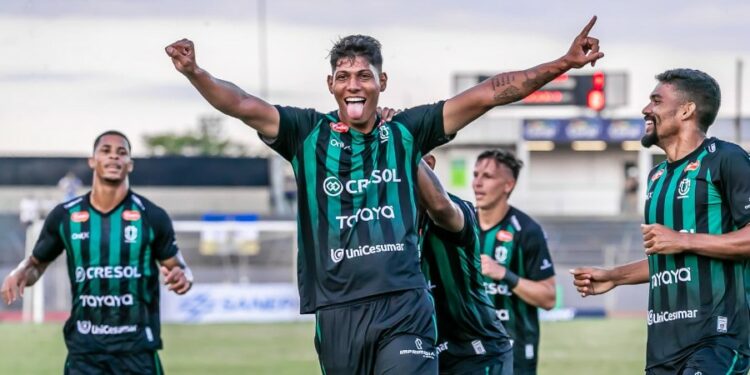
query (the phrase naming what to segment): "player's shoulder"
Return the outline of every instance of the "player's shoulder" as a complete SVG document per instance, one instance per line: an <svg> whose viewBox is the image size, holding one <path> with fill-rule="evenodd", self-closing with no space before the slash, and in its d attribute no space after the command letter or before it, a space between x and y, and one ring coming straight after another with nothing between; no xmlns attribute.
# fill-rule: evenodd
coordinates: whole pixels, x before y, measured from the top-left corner
<svg viewBox="0 0 750 375"><path fill-rule="evenodd" d="M707 139L704 145L705 150L711 155L715 155L722 159L745 159L749 157L748 152L738 145L732 142L722 140L713 137L708 139Z"/></svg>
<svg viewBox="0 0 750 375"><path fill-rule="evenodd" d="M540 223L538 222L529 215L521 210L511 205L508 215L510 223L514 228L516 232L521 233L524 237L537 236L541 236L545 238L547 237Z"/></svg>
<svg viewBox="0 0 750 375"><path fill-rule="evenodd" d="M419 118L423 117L425 114L439 110L441 114L445 101L439 101L434 103L429 104L425 104L407 108L394 115L391 122L407 123Z"/></svg>
<svg viewBox="0 0 750 375"><path fill-rule="evenodd" d="M144 213L147 217L160 219L168 216L166 210L149 199L142 195L131 191L127 198L130 202L125 203L132 203L132 205L126 205L129 206L134 206L140 211Z"/></svg>

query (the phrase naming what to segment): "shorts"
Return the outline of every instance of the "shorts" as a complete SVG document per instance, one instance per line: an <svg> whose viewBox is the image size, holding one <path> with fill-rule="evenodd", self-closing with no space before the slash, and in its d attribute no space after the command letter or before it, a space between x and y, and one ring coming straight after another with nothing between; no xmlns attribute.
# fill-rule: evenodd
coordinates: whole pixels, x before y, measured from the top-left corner
<svg viewBox="0 0 750 375"><path fill-rule="evenodd" d="M697 347L691 354L675 362L667 364L655 366L646 370L646 375L714 375L746 374L750 365L746 356L728 347L714 344L715 345L706 345Z"/></svg>
<svg viewBox="0 0 750 375"><path fill-rule="evenodd" d="M538 341L533 343L524 343L517 341L513 341L514 365L514 375L537 375L538 353Z"/></svg>
<svg viewBox="0 0 750 375"><path fill-rule="evenodd" d="M440 368L440 375L514 375L513 368L513 354L512 350L507 350L506 352L490 356L484 355L478 355L467 357L458 357L451 355L448 351L441 352L439 356Z"/></svg>
<svg viewBox="0 0 750 375"><path fill-rule="evenodd" d="M164 371L157 352L153 351L146 351L134 353L98 353L76 354L68 354L65 362L64 375L89 375L93 374L124 375L132 375L136 374L147 375L163 375Z"/></svg>
<svg viewBox="0 0 750 375"><path fill-rule="evenodd" d="M401 375L406 374L438 374L438 362L435 350L436 330L433 301L425 289L411 289L372 297L348 303L325 307L316 311L316 324L315 345L322 371L324 375L379 374Z"/></svg>

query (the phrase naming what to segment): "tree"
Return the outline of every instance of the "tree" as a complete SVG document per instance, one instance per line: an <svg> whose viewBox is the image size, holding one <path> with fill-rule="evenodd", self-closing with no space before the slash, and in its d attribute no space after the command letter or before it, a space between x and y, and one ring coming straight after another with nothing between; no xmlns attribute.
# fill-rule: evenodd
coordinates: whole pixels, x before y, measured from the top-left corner
<svg viewBox="0 0 750 375"><path fill-rule="evenodd" d="M224 138L222 132L222 122L223 118L213 115L199 117L198 131L192 130L183 133L167 132L148 135L144 135L144 142L150 155L156 155L160 156L167 155L202 156L245 156L248 148L244 145Z"/></svg>

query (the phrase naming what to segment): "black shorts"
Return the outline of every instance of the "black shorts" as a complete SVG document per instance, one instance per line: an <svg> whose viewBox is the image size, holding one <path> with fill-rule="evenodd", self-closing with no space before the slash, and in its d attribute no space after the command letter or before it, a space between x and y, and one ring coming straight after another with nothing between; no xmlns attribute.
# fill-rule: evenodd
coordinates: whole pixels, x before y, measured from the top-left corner
<svg viewBox="0 0 750 375"><path fill-rule="evenodd" d="M440 375L514 375L513 368L513 354L512 350L507 350L506 352L492 355L482 355L466 356L462 357L453 355L449 350L440 352L439 356L440 370ZM450 342L447 348L450 349Z"/></svg>
<svg viewBox="0 0 750 375"><path fill-rule="evenodd" d="M438 363L435 351L436 330L433 301L424 289L412 289L373 297L345 304L331 306L320 309L316 312L316 324L315 345L322 371L326 375L349 374L427 374L434 375L438 373Z"/></svg>
<svg viewBox="0 0 750 375"><path fill-rule="evenodd" d="M157 352L153 351L146 351L134 353L113 353L99 354L95 353L81 354L68 354L65 364L64 375L87 375L94 374L123 375L163 375L164 371Z"/></svg>
<svg viewBox="0 0 750 375"><path fill-rule="evenodd" d="M517 341L513 341L514 365L514 375L537 375L538 353L538 341L533 343L524 343Z"/></svg>
<svg viewBox="0 0 750 375"><path fill-rule="evenodd" d="M748 357L726 346L713 344L700 346L688 356L672 363L657 366L646 370L646 375L721 375L746 374L749 366Z"/></svg>

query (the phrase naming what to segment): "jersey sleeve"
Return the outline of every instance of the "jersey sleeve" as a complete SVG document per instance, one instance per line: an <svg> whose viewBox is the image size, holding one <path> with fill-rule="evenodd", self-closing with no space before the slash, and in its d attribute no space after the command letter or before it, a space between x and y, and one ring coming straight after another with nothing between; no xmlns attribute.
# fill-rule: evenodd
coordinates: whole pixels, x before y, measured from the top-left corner
<svg viewBox="0 0 750 375"><path fill-rule="evenodd" d="M750 223L750 155L739 147L734 144L722 158L720 174L722 194L726 198L734 223L737 228L741 228Z"/></svg>
<svg viewBox="0 0 750 375"><path fill-rule="evenodd" d="M433 232L442 240L453 244L457 246L464 247L471 246L473 242L478 238L478 231L473 206L468 202L452 197L453 202L456 203L463 213L464 219L464 225L460 232L450 232L433 224L431 227Z"/></svg>
<svg viewBox="0 0 750 375"><path fill-rule="evenodd" d="M534 281L544 280L555 275L554 268L547 244L546 236L541 228L532 228L529 232L524 235L522 244L523 248L524 265L526 273L524 277Z"/></svg>
<svg viewBox="0 0 750 375"><path fill-rule="evenodd" d="M42 229L38 239L33 249L32 255L38 260L46 263L51 262L64 251L64 243L59 228L65 217L65 209L61 206L56 206L46 218Z"/></svg>
<svg viewBox="0 0 750 375"><path fill-rule="evenodd" d="M415 142L423 155L436 147L446 143L453 139L455 135L446 135L444 131L443 116L443 112L444 100L434 104L417 106L406 110L394 116L393 122L397 122L405 126L415 138Z"/></svg>
<svg viewBox="0 0 750 375"><path fill-rule="evenodd" d="M287 160L291 161L305 138L314 127L318 117L316 111L312 109L303 109L292 107L276 106L280 117L279 132L276 138L270 139L259 134L260 139Z"/></svg>
<svg viewBox="0 0 750 375"><path fill-rule="evenodd" d="M153 207L149 209L150 214L149 219L154 233L154 237L151 244L154 256L158 260L165 260L175 256L178 251L175 235L171 220L166 211L158 207Z"/></svg>

